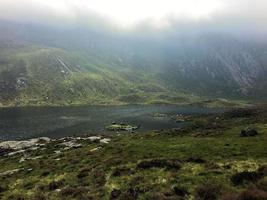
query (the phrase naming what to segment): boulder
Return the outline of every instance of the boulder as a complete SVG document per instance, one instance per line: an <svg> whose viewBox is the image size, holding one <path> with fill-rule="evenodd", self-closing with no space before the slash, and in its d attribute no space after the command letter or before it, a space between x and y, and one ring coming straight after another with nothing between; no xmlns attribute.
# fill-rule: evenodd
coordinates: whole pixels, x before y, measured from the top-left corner
<svg viewBox="0 0 267 200"><path fill-rule="evenodd" d="M107 144L112 140L108 138L104 138L100 140L100 143Z"/></svg>
<svg viewBox="0 0 267 200"><path fill-rule="evenodd" d="M258 135L258 134L257 130L248 128L249 129L243 130L241 130L240 135L242 137L252 137Z"/></svg>
<svg viewBox="0 0 267 200"><path fill-rule="evenodd" d="M69 150L69 149L82 147L82 145L77 143L74 141L67 141L69 142L64 142L59 145L64 146L65 146L64 150Z"/></svg>
<svg viewBox="0 0 267 200"><path fill-rule="evenodd" d="M102 138L99 136L92 136L87 138L85 139L87 139L91 141L91 142L98 141Z"/></svg>

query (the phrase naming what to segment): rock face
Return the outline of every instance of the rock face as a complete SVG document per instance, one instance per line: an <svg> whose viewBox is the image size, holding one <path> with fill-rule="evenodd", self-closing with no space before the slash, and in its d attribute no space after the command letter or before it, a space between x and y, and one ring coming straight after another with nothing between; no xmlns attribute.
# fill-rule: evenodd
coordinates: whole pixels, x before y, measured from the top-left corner
<svg viewBox="0 0 267 200"><path fill-rule="evenodd" d="M255 129L251 129L249 128L245 130L241 130L240 135L242 137L252 137L258 135L258 133Z"/></svg>

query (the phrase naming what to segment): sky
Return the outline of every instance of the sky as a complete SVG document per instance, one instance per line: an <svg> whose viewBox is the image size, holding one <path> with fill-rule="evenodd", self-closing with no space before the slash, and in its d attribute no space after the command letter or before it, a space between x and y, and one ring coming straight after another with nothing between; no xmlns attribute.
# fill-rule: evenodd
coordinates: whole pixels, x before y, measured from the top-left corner
<svg viewBox="0 0 267 200"><path fill-rule="evenodd" d="M221 27L236 28L256 29L259 31L267 28L267 0L0 0L0 19L24 22L28 22L48 24L83 24L89 26L113 26L122 30L129 30L138 27L150 26L156 29L167 29L179 24L192 24Z"/></svg>

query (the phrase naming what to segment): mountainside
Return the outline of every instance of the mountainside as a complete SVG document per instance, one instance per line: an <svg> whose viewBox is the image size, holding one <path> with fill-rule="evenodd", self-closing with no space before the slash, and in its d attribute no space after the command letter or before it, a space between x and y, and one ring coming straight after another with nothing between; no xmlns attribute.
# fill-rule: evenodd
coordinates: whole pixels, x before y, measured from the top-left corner
<svg viewBox="0 0 267 200"><path fill-rule="evenodd" d="M103 104L108 103L112 104L129 103L140 103L148 101L153 101L154 96L168 91L161 82L148 73L142 73L142 71L136 71L129 69L125 69L121 66L116 66L96 60L81 54L77 55L71 52L67 52L61 49L34 47L22 47L8 50L2 50L1 59L1 68L0 72L1 82L1 100L2 104L9 103L19 105L41 105L91 104Z"/></svg>
<svg viewBox="0 0 267 200"><path fill-rule="evenodd" d="M75 29L67 30L34 26L25 26L0 23L2 33L0 37L0 105L58 105L81 104L111 104L134 103L193 103L204 99L213 98L245 99L256 100L267 99L267 82L266 78L267 72L267 45L249 41L241 41L229 36L224 36L212 34L204 34L192 36L178 36L174 33L164 37L137 37L126 35L115 35L109 36L89 30L83 30Z"/></svg>

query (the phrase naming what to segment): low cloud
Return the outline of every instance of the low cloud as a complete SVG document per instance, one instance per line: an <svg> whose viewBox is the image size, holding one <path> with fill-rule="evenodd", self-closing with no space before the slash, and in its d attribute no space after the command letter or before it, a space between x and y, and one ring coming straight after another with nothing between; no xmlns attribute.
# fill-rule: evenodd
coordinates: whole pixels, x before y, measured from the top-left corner
<svg viewBox="0 0 267 200"><path fill-rule="evenodd" d="M52 0L0 0L0 19L31 23L36 23L49 25L66 26L78 25L87 27L120 31L153 30L153 31L185 29L204 30L214 30L222 32L233 32L241 34L245 33L252 34L265 34L267 31L267 1L263 0L168 0L160 0L156 1L148 0Z"/></svg>

